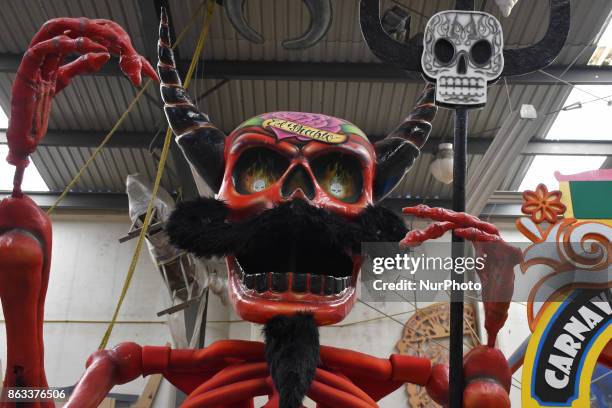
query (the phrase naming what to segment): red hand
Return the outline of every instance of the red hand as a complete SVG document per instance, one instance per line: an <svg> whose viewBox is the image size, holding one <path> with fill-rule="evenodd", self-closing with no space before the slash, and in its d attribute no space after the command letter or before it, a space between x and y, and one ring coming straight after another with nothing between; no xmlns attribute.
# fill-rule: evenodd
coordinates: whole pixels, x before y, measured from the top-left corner
<svg viewBox="0 0 612 408"><path fill-rule="evenodd" d="M463 408L510 408L509 394L511 383L511 372L506 360L501 351L487 346L478 346L465 355L463 366L466 385L464 392ZM449 384L448 366L439 364L433 367L431 376L426 388L429 395L436 402L444 406L448 406L449 400L448 388Z"/></svg>
<svg viewBox="0 0 612 408"><path fill-rule="evenodd" d="M482 293L485 310L485 325L488 335L488 346L494 346L499 331L507 319L507 314L514 287L514 266L521 262L522 254L521 250L509 245L500 237L498 229L492 224L483 221L471 215L440 208L432 208L425 205L420 205L413 207L404 208L402 212L421 218L429 218L437 221L423 230L410 231L399 244L405 246L416 246L427 240L438 238L448 231L452 230L459 236L473 242L476 252L476 257L485 257L484 268L477 271L483 287Z"/></svg>
<svg viewBox="0 0 612 408"><path fill-rule="evenodd" d="M11 114L7 137L9 148L8 162L17 167L13 196L17 197L21 196L20 184L23 171L29 161L29 157L46 133L52 98L66 86L74 76L99 70L109 58L111 53L119 55L121 69L136 87L141 85L141 72L158 81L157 74L151 65L135 51L126 32L116 23L106 20L91 20L84 18L59 18L48 21L34 37L20 64L12 89ZM80 59L61 66L64 56L75 52L84 54Z"/></svg>

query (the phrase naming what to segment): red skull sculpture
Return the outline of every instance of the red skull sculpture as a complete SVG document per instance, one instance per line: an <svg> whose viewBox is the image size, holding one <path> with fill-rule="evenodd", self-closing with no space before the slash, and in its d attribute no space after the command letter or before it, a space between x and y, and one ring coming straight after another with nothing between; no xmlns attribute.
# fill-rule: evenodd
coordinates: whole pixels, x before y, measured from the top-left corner
<svg viewBox="0 0 612 408"><path fill-rule="evenodd" d="M323 115L294 112L275 112L253 118L243 124L228 137L226 145L226 166L218 197L228 203L234 219L252 216L281 203L296 199L304 200L310 205L350 218L358 215L373 201L372 184L375 168L375 152L365 135L355 126L343 120ZM249 260L238 259L234 254L227 257L232 298L236 311L246 320L262 323L275 315L305 311L313 312L320 324L332 323L344 319L355 300L355 281L361 265L359 255L327 254L327 259L319 259L319 267L335 257L341 269L328 274L305 268L302 262L296 261L294 270L283 272L263 272L248 274ZM284 253L278 253L276 257L283 257ZM303 248L310 251L316 248Z"/></svg>
<svg viewBox="0 0 612 408"><path fill-rule="evenodd" d="M357 126L345 120L321 114L296 112L272 112L249 119L227 136L214 126L206 115L198 111L182 87L176 71L170 49L162 47L160 62L161 87L167 118L188 160L226 206L228 222L245 222L277 207L297 201L355 223L365 211L391 191L414 162L427 138L436 109L433 103L433 86L426 87L413 112L388 136L373 145ZM319 325L331 324L343 320L355 302L356 283L361 264L359 251L335 250L316 240L301 242L302 235L291 237L292 246L282 239L273 251L244 250L200 251L200 255L226 255L229 273L229 295L238 314L247 321L262 323L279 314L291 315L301 311L312 313ZM201 242L202 236L213 232L200 231L197 236L186 233L202 220L194 214L185 223L186 229L175 229L171 218L169 233L177 245L197 253L194 242ZM274 240L275 231L261 236L265 240ZM202 208L198 216L206 218L208 209ZM213 235L220 237L223 233L216 228ZM252 228L266 228L260 222ZM289 222L283 229L292 228ZM404 231L394 238L402 238ZM244 240L256 240L245 236Z"/></svg>

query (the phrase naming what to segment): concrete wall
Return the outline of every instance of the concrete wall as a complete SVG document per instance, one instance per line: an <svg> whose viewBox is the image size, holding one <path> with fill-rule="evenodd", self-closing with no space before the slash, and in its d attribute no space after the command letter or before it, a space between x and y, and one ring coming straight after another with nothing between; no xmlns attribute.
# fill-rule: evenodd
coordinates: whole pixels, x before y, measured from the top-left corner
<svg viewBox="0 0 612 408"><path fill-rule="evenodd" d="M58 214L53 216L53 253L50 282L46 301L44 335L46 347L45 361L47 375L51 387L73 385L83 373L86 359L98 347L116 305L136 243L135 239L122 244L117 239L126 233L130 226L127 214L107 215ZM109 347L126 340L149 345L163 345L171 340L165 318L156 317L156 312L168 307L168 295L162 280L154 266L145 247L142 253L130 287L109 342ZM215 320L227 320L227 309L212 297L208 315ZM146 381L141 378L134 382L116 387L113 392L140 394ZM212 323L207 335L210 340L227 337L227 325ZM0 328L0 359L6 362L6 341L3 322Z"/></svg>
<svg viewBox="0 0 612 408"><path fill-rule="evenodd" d="M54 250L45 319L46 367L51 386L73 385L83 372L85 360L97 348L116 304L135 245L135 239L119 245L117 238L125 234L129 227L127 215L95 215L62 214L54 216ZM144 344L161 345L171 340L164 318L157 318L155 313L167 306L167 293L162 281L144 250L109 345L129 340ZM395 317L399 322L381 317L380 313L358 302L347 319L337 326L322 328L321 333L322 344L352 349L385 358L396 351L395 344L401 337L403 329L402 325L411 315L412 307L401 302L372 304L386 314L405 313ZM208 316L207 343L223 338L246 339L261 339L261 326L242 322L212 295ZM513 305L509 321L500 337L500 346L505 353L514 350L527 334L524 306ZM402 388L381 401L381 408L407 407L406 390ZM129 384L116 387L113 392L140 394L146 380L140 379ZM502 233L508 241L522 239L513 229L512 224L502 226ZM0 357L5 361L5 338L4 327L0 327ZM517 389L513 388L513 406L520 407L520 396ZM164 401L171 397L171 387L165 385L162 392ZM170 406L167 401L157 406Z"/></svg>

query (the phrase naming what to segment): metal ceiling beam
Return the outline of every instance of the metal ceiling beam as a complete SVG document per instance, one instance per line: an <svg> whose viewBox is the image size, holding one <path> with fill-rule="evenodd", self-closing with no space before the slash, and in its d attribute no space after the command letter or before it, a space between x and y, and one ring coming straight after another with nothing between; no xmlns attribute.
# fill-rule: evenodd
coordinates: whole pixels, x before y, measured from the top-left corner
<svg viewBox="0 0 612 408"><path fill-rule="evenodd" d="M388 64L374 63L329 63L278 61L241 61L209 60L205 62L205 69L197 74L204 78L245 80L262 79L282 80L376 82L419 83L423 81L420 74L405 72ZM547 85L562 84L553 77L562 77L563 80L576 85L612 84L612 67L571 66L567 72L568 67L564 65L554 65L545 70L549 75L539 72L507 78L508 84ZM21 55L15 54L0 54L0 73L15 73L21 59ZM112 62L105 65L96 75L109 75L113 76L122 75L116 63ZM186 72L190 61L178 60L177 65L179 72Z"/></svg>
<svg viewBox="0 0 612 408"><path fill-rule="evenodd" d="M65 197L59 205L57 209L72 210L92 210L97 211L101 210L122 211L127 211L128 207L128 201L126 193L81 193L71 192ZM56 192L27 192L27 195L35 201L41 208L46 209L50 207L61 194ZM0 200L10 196L11 193L7 191L0 191Z"/></svg>
<svg viewBox="0 0 612 408"><path fill-rule="evenodd" d="M126 193L83 193L71 192L64 199L57 208L61 210L98 211L113 211L124 212L128 210L128 199ZM428 205L446 208L450 208L451 204L450 200L441 199L405 198L389 198L382 201L382 205L394 211L401 212L402 208L424 203ZM483 215L495 217L516 217L521 215L520 210L521 203L509 202L505 203L493 200L483 211ZM55 201L59 197L60 193L56 192L28 192L27 195L33 199L41 208L48 209ZM0 191L0 200L10 196L10 191ZM521 194L514 192L504 192L513 196Z"/></svg>
<svg viewBox="0 0 612 408"><path fill-rule="evenodd" d="M538 140L533 136L532 139L521 152L521 155L559 155L582 156L594 155L607 156L612 156L612 141L594 141L572 140ZM468 145L468 152L471 154L484 154L488 149L493 139L471 138ZM432 153L436 151L439 143L446 142L450 142L451 138L435 138L430 138L422 150L423 152Z"/></svg>
<svg viewBox="0 0 612 408"><path fill-rule="evenodd" d="M551 140L532 140L522 151L521 155L564 155L585 156L589 155L612 156L612 141ZM63 146L93 148L98 146L107 132L94 131L50 130L39 145L46 146ZM133 148L144 149L148 148L153 137L153 132L117 132L106 146L110 148ZM484 154L491 144L491 140L482 138L471 138L468 147L470 154ZM423 153L434 153L441 142L449 142L450 138L431 137L422 149ZM6 137L5 130L0 130L0 144L6 143ZM371 140L378 140L375 136ZM161 138L158 143L162 143Z"/></svg>
<svg viewBox="0 0 612 408"><path fill-rule="evenodd" d="M39 145L44 146L80 147L91 148L98 147L108 132L100 131L60 130L49 130ZM124 132L120 131L115 133L111 139L106 145L106 147L113 148L148 148L153 136L153 132ZM0 143L6 143L6 130L0 130Z"/></svg>
<svg viewBox="0 0 612 408"><path fill-rule="evenodd" d="M587 156L589 155L612 156L612 141L591 141L569 140L539 140L537 141L531 141L522 151L522 155L564 155Z"/></svg>

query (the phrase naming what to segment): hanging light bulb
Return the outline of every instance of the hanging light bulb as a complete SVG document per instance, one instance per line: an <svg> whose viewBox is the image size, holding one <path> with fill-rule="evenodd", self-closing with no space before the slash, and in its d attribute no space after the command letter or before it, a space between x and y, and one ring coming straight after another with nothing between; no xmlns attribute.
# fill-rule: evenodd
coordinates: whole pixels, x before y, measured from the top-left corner
<svg viewBox="0 0 612 408"><path fill-rule="evenodd" d="M445 184L450 184L453 180L453 145L450 143L443 143L438 146L438 149L435 159L431 163L429 168L433 176L439 181Z"/></svg>

